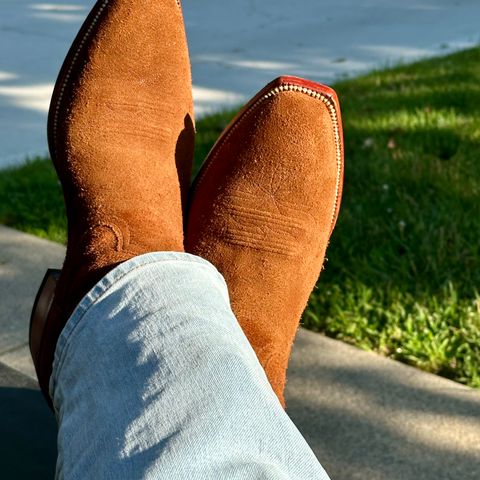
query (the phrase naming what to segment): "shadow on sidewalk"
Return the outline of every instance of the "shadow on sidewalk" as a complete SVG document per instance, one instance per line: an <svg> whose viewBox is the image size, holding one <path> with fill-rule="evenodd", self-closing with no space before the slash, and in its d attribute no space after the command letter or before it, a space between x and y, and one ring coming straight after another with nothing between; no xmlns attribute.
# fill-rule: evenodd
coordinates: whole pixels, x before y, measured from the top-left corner
<svg viewBox="0 0 480 480"><path fill-rule="evenodd" d="M303 329L297 337L287 385L287 412L304 436L326 470L333 480L450 480L454 479L475 480L480 479L480 429L480 397L479 392L417 370L359 350Z"/></svg>
<svg viewBox="0 0 480 480"><path fill-rule="evenodd" d="M50 480L54 478L56 455L56 423L53 415L46 405L38 388L33 380L12 369L0 363L0 433L0 448L1 468L0 477L5 480L21 480L25 479Z"/></svg>

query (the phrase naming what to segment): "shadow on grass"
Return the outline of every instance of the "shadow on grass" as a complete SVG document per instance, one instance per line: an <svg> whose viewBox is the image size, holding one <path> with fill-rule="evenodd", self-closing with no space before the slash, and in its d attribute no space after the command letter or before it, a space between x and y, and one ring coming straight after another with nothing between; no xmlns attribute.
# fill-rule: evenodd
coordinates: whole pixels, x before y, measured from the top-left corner
<svg viewBox="0 0 480 480"><path fill-rule="evenodd" d="M332 281L349 271L353 277L365 285L377 288L397 287L414 294L429 294L437 292L449 282L463 295L472 297L474 288L480 285L480 252L477 240L480 236L479 177L480 137L478 127L480 112L480 49L473 49L456 55L370 75L338 85L345 124L346 156L345 191L341 213L328 255L331 260L321 282Z"/></svg>
<svg viewBox="0 0 480 480"><path fill-rule="evenodd" d="M480 133L478 129L480 112L480 48L447 57L371 74L354 80L338 83L337 89L342 103L345 135L345 190L338 223L327 252L328 260L303 320L307 326L344 340L471 385L480 386L478 363L480 356L480 302L478 294L480 282L480 181Z"/></svg>

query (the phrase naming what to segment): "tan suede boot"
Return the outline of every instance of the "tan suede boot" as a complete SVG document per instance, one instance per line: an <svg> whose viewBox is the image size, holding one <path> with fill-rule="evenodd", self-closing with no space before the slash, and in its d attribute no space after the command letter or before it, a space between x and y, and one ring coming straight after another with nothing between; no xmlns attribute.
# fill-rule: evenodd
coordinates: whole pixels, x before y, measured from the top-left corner
<svg viewBox="0 0 480 480"><path fill-rule="evenodd" d="M180 179L183 191L187 193L193 152L194 135L190 69L186 39L180 4L175 0L101 0L96 3L69 51L56 84L49 113L48 136L51 155L63 188L68 220L68 241L66 258L55 290L55 274L48 274L35 303L31 319L30 346L40 385L49 402L48 385L57 339L68 318L80 300L99 279L115 266L139 254L154 251L183 251L183 236Z"/></svg>
<svg viewBox="0 0 480 480"><path fill-rule="evenodd" d="M233 311L265 370L271 384L283 405L288 360L300 317L321 270L327 245L339 211L343 178L343 143L339 104L335 92L330 88L294 77L281 77L267 86L242 110L224 132L211 151L192 188L185 245L186 250L211 261L226 278Z"/></svg>

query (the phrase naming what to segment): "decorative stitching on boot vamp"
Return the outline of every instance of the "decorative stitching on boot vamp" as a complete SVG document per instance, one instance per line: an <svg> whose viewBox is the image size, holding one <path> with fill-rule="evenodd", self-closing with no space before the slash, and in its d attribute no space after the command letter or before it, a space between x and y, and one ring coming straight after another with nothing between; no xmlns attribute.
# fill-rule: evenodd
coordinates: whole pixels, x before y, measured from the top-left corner
<svg viewBox="0 0 480 480"><path fill-rule="evenodd" d="M221 211L226 215L227 227L225 232L222 236L223 241L229 244L242 246L262 251L288 256L294 256L298 254L304 241L307 229L305 222L301 217L302 212L290 207L288 212L273 211L264 205L262 208L244 205L245 196L239 192L224 198L222 202ZM252 194L248 194L248 198L252 198Z"/></svg>

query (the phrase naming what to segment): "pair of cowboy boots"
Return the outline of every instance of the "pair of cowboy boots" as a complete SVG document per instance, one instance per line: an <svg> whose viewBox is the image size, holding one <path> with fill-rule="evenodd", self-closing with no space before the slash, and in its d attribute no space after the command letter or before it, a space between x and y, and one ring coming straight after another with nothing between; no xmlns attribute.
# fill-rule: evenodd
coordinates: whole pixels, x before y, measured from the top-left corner
<svg viewBox="0 0 480 480"><path fill-rule="evenodd" d="M64 62L53 93L48 122L48 139L52 159L63 188L68 224L67 252L62 271L48 271L34 305L30 328L30 348L41 388L51 406L48 387L57 340L63 327L82 297L111 269L134 256L153 251L185 251L207 259L223 274L229 289L232 308L282 405L288 359L301 314L322 267L325 251L339 211L343 176L343 144L339 103L333 89L295 77L280 77L265 87L240 112L220 136L190 189L189 185L194 145L194 129L190 66L180 2L175 0L98 0L81 28Z"/></svg>

